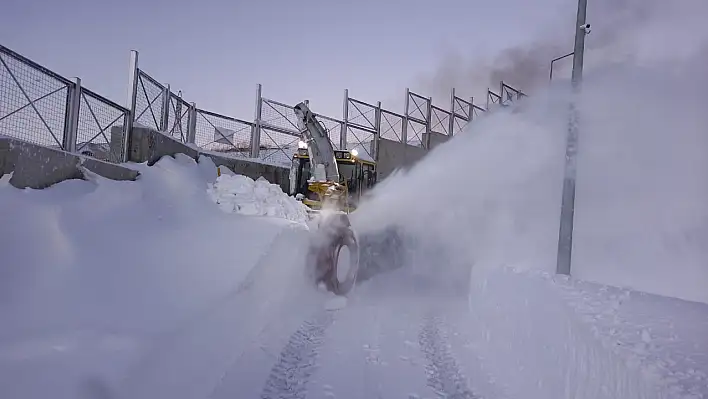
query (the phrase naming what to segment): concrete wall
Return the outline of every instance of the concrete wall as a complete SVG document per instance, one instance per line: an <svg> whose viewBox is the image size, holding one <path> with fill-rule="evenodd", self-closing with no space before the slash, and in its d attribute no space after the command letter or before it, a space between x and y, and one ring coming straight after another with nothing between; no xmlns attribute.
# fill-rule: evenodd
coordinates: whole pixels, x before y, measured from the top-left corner
<svg viewBox="0 0 708 399"><path fill-rule="evenodd" d="M138 176L138 172L118 165L29 143L15 139L2 137L0 141L0 174L14 173L10 182L14 187L22 188L26 187L40 189L67 179L81 179L85 176L81 166L104 177L116 180L133 180ZM133 135L129 152L129 161L139 163L147 162L150 166L166 155L173 156L178 153L186 154L196 160L201 155L209 157L218 166L226 166L235 173L245 175L255 179L263 177L272 183L279 185L285 192L289 192L289 170L285 167L264 164L246 159L233 158L212 153L206 153L150 128L136 126L133 130ZM378 181L382 180L399 168L408 168L426 155L428 150L381 138L379 144ZM119 154L123 135L121 126L115 126L111 131L110 151ZM430 137L431 149L450 138L434 132Z"/></svg>
<svg viewBox="0 0 708 399"><path fill-rule="evenodd" d="M138 172L121 166L81 156L7 137L0 137L0 175L14 173L9 184L21 189L25 188L42 189L62 181L70 179L84 179L83 167L94 173L113 180L134 180L139 174Z"/></svg>
<svg viewBox="0 0 708 399"><path fill-rule="evenodd" d="M378 174L377 179L379 182L387 177L397 169L401 168L406 169L410 167L425 156L428 151L424 148L412 146L395 141L380 138L378 146L378 161L377 170Z"/></svg>
<svg viewBox="0 0 708 399"><path fill-rule="evenodd" d="M431 132L430 135L430 147L429 147L432 151L435 147L448 141L451 137L451 136L433 132ZM423 133L423 141L424 143L426 139L428 134L427 133Z"/></svg>
<svg viewBox="0 0 708 399"><path fill-rule="evenodd" d="M129 153L129 161L139 163L147 162L150 166L162 157L168 155L172 156L178 153L186 154L196 160L201 155L209 157L218 166L226 166L235 173L240 174L256 179L262 176L270 182L278 185L287 193L289 189L289 168L259 163L246 159L234 158L203 152L196 148L185 144L171 137L149 128L134 126ZM123 133L121 125L111 129L111 146L121 146Z"/></svg>

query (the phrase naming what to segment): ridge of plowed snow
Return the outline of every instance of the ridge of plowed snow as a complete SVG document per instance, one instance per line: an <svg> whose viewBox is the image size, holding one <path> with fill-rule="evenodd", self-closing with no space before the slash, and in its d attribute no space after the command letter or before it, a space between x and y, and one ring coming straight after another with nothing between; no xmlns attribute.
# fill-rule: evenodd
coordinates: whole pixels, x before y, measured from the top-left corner
<svg viewBox="0 0 708 399"><path fill-rule="evenodd" d="M283 192L280 186L269 182L261 177L255 180L247 176L235 174L221 174L214 183L209 184L208 192L210 196L219 206L225 212L256 216L270 216L282 218L301 223L306 223L308 219L307 207L301 202Z"/></svg>

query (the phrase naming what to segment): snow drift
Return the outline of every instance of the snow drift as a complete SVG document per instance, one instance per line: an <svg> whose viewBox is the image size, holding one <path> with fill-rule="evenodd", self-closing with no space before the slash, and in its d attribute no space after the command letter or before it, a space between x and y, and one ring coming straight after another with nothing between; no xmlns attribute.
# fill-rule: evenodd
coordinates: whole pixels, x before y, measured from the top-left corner
<svg viewBox="0 0 708 399"><path fill-rule="evenodd" d="M126 386L119 379L156 346L178 331L187 331L210 310L223 304L237 292L242 282L283 231L293 231L300 225L281 218L257 218L221 212L207 193L207 184L216 180L216 168L208 158L202 157L198 163L184 155L163 158L153 166L134 165L142 174L136 182L116 182L94 176L91 181L68 180L43 190L18 190L6 184L0 187L0 247L3 257L0 273L0 384L4 397L41 398L49 393L56 398L96 397L110 386ZM210 371L215 377L224 370ZM191 357L199 359L199 351Z"/></svg>

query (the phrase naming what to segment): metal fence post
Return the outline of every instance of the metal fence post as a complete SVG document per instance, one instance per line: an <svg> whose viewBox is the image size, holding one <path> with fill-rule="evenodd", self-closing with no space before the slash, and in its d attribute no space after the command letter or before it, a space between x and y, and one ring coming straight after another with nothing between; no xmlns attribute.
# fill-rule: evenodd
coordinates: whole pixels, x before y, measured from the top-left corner
<svg viewBox="0 0 708 399"><path fill-rule="evenodd" d="M375 110L375 123L374 121L375 126L374 128L375 132L374 136L372 154L373 159L378 162L379 158L379 149L381 128L382 106L381 101L377 101L377 106Z"/></svg>
<svg viewBox="0 0 708 399"><path fill-rule="evenodd" d="M404 145L408 143L407 136L408 118L410 98L410 92L409 88L405 88L405 95L404 110L402 122L401 141Z"/></svg>
<svg viewBox="0 0 708 399"><path fill-rule="evenodd" d="M571 275L575 204L577 167L577 158L579 129L578 112L575 102L581 86L583 68L585 36L587 32L585 28L586 18L587 0L579 0L578 3L574 49L572 76L573 93L571 99L567 134L566 139L566 152L564 170L564 179L562 188L561 207L556 270L556 274Z"/></svg>
<svg viewBox="0 0 708 399"><path fill-rule="evenodd" d="M426 137L424 145L424 148L430 149L431 138L432 130L432 97L428 97L427 101L426 110L426 129L425 127L426 133Z"/></svg>
<svg viewBox="0 0 708 399"><path fill-rule="evenodd" d="M193 102L189 108L188 112L187 131L187 135L186 139L187 143L195 143L196 139L196 130L197 114L197 110L196 103Z"/></svg>
<svg viewBox="0 0 708 399"><path fill-rule="evenodd" d="M344 92L343 115L340 134L340 148L343 150L348 150L347 141L348 121L349 99L348 93L348 89L345 89Z"/></svg>
<svg viewBox="0 0 708 399"><path fill-rule="evenodd" d="M123 128L122 147L122 162L128 162L130 159L130 152L132 133L136 111L136 107L138 84L138 52L132 49L130 59L129 82L129 87L126 108L130 111Z"/></svg>
<svg viewBox="0 0 708 399"><path fill-rule="evenodd" d="M169 124L169 114L171 91L169 83L163 90L161 96L162 96L161 109L161 114L159 130L163 132L167 132Z"/></svg>
<svg viewBox="0 0 708 399"><path fill-rule="evenodd" d="M449 121L448 132L449 135L452 136L454 132L455 120L455 116L456 112L455 110L456 100L456 96L455 89L454 86L451 90L451 104Z"/></svg>
<svg viewBox="0 0 708 399"><path fill-rule="evenodd" d="M77 147L78 123L79 119L81 96L81 79L77 77L74 82L69 88L67 102L64 131L63 146L65 151L75 153Z"/></svg>
<svg viewBox="0 0 708 399"><path fill-rule="evenodd" d="M470 100L469 98L470 103L468 111L468 119L467 121L468 123L472 121L474 116L474 109L475 111L474 104L474 97L470 97Z"/></svg>
<svg viewBox="0 0 708 399"><path fill-rule="evenodd" d="M500 84L499 86L500 90L499 95L500 93L500 97L499 102L500 108L503 107L505 98L504 95L504 84L503 80L500 80Z"/></svg>
<svg viewBox="0 0 708 399"><path fill-rule="evenodd" d="M262 107L262 88L261 84L258 84L257 87L256 105L254 118L254 122L251 133L251 152L250 156L253 158L259 158L260 141L261 129Z"/></svg>

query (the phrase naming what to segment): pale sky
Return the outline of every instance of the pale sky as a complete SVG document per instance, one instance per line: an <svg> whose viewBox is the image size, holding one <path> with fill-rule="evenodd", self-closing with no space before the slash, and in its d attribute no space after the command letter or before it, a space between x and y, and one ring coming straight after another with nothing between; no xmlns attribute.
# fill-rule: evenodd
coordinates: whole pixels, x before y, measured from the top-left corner
<svg viewBox="0 0 708 399"><path fill-rule="evenodd" d="M493 57L506 48L519 46L531 41L539 30L567 36L568 46L572 44L576 0L513 0L491 1L467 0L394 0L322 1L311 0L193 1L135 0L115 1L63 0L4 0L0 17L0 43L68 78L80 76L84 86L121 104L126 104L129 55L131 48L140 51L140 67L157 80L183 92L184 98L204 109L249 120L253 119L256 84L262 83L264 97L291 104L308 98L314 111L341 118L343 90L348 87L353 98L372 103L382 100L384 107L400 113L405 86L426 96L434 94L422 92L422 77L439 72L443 58L455 56L478 62ZM469 81L468 87L456 87L460 96L469 97L481 84ZM433 102L446 105L449 99L435 97ZM565 33L560 27L571 28Z"/></svg>

